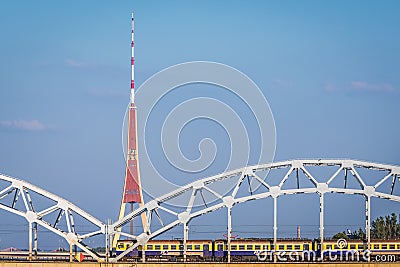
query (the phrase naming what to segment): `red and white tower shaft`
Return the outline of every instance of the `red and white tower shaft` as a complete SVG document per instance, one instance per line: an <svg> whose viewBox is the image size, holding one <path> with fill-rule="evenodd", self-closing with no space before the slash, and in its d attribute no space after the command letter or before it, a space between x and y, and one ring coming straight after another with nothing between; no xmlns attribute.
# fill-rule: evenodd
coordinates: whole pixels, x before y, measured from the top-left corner
<svg viewBox="0 0 400 267"><path fill-rule="evenodd" d="M131 53L131 75L130 98L130 103L128 113L128 130L127 151L126 160L125 177L123 193L119 215L119 219L124 218L126 205L129 204L132 212L134 203L138 203L140 207L144 204L140 176L139 166L138 149L137 119L135 103L134 63L134 15L132 12ZM145 231L147 231L147 223L146 214L142 213L142 224ZM120 235L116 234L113 241L113 247L115 247ZM133 225L131 221L131 235L133 235Z"/></svg>
<svg viewBox="0 0 400 267"><path fill-rule="evenodd" d="M135 92L134 87L134 18L132 12L132 26L131 55L131 78L130 99L130 103L128 117L128 145L126 163L127 163L126 168L125 181L123 201L125 203L143 203L143 199L140 180L139 164L138 153L137 122L137 118L136 109L134 101Z"/></svg>

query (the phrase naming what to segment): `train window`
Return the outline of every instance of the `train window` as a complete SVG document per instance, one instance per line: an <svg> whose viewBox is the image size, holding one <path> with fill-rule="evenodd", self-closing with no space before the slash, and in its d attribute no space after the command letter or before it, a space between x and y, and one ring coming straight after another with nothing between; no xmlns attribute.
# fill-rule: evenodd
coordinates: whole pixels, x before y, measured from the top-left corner
<svg viewBox="0 0 400 267"><path fill-rule="evenodd" d="M252 250L253 249L253 245L247 245L246 248L248 250Z"/></svg>
<svg viewBox="0 0 400 267"><path fill-rule="evenodd" d="M149 250L153 250L153 245L147 245L147 249Z"/></svg>
<svg viewBox="0 0 400 267"><path fill-rule="evenodd" d="M374 244L373 246L372 244L372 248L375 249L379 249L379 245L378 244Z"/></svg>
<svg viewBox="0 0 400 267"><path fill-rule="evenodd" d="M196 250L200 250L200 245L195 245L194 248Z"/></svg>
<svg viewBox="0 0 400 267"><path fill-rule="evenodd" d="M271 250L274 250L275 248L274 244L273 246L272 244L270 247Z"/></svg>
<svg viewBox="0 0 400 267"><path fill-rule="evenodd" d="M301 248L301 246L299 245L295 245L294 248L296 250L300 250Z"/></svg>
<svg viewBox="0 0 400 267"><path fill-rule="evenodd" d="M287 245L287 250L292 250L293 249L293 245Z"/></svg>
<svg viewBox="0 0 400 267"><path fill-rule="evenodd" d="M231 250L237 250L237 245L231 245Z"/></svg>
<svg viewBox="0 0 400 267"><path fill-rule="evenodd" d="M123 249L124 248L124 244L118 244L118 249Z"/></svg>
<svg viewBox="0 0 400 267"><path fill-rule="evenodd" d="M284 245L278 245L278 250L284 250Z"/></svg>
<svg viewBox="0 0 400 267"><path fill-rule="evenodd" d="M160 250L161 248L161 246L159 245L155 245L155 250Z"/></svg>
<svg viewBox="0 0 400 267"><path fill-rule="evenodd" d="M245 250L245 245L239 245L239 250Z"/></svg>
<svg viewBox="0 0 400 267"><path fill-rule="evenodd" d="M350 249L356 249L356 245L354 244L350 244Z"/></svg>
<svg viewBox="0 0 400 267"><path fill-rule="evenodd" d="M309 250L309 244L304 244L303 249L305 250Z"/></svg>
<svg viewBox="0 0 400 267"><path fill-rule="evenodd" d="M395 249L395 244L390 244L389 247L389 249Z"/></svg>
<svg viewBox="0 0 400 267"><path fill-rule="evenodd" d="M163 245L163 250L168 250L168 245Z"/></svg>
<svg viewBox="0 0 400 267"><path fill-rule="evenodd" d="M261 246L259 245L255 245L255 250L260 250L261 248Z"/></svg>
<svg viewBox="0 0 400 267"><path fill-rule="evenodd" d="M387 249L387 244L382 244L382 249Z"/></svg>
<svg viewBox="0 0 400 267"><path fill-rule="evenodd" d="M171 245L171 250L176 250L177 248L177 246L175 245Z"/></svg>
<svg viewBox="0 0 400 267"><path fill-rule="evenodd" d="M222 244L218 244L217 249L218 251L222 251L223 249L223 245Z"/></svg>
<svg viewBox="0 0 400 267"><path fill-rule="evenodd" d="M192 250L193 248L193 246L191 245L187 245L187 250Z"/></svg>

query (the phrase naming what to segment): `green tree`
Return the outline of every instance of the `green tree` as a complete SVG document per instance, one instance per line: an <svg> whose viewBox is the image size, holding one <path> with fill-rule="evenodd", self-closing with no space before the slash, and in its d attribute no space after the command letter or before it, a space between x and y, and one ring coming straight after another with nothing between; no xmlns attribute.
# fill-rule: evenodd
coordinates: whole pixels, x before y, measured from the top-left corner
<svg viewBox="0 0 400 267"><path fill-rule="evenodd" d="M336 239L342 239L342 238L347 240L348 238L348 236L344 233L346 232L340 232L336 234L331 238Z"/></svg>
<svg viewBox="0 0 400 267"><path fill-rule="evenodd" d="M376 219L377 220L372 221L371 226L371 237L375 239L383 239L385 234L384 233L384 228L385 228L384 224L384 220L382 216L381 216Z"/></svg>
<svg viewBox="0 0 400 267"><path fill-rule="evenodd" d="M379 217L371 223L371 237L375 239L395 239L400 238L400 225L398 221L397 215L393 212L390 216L388 215L384 218L381 216Z"/></svg>
<svg viewBox="0 0 400 267"><path fill-rule="evenodd" d="M392 213L390 219L391 231L390 235L391 233L391 238L394 239L398 238L399 237L398 234L398 230L399 226L397 220L397 215L394 213Z"/></svg>
<svg viewBox="0 0 400 267"><path fill-rule="evenodd" d="M371 222L371 239L381 239L385 240L392 239L400 239L400 214L399 217L394 213L391 214L384 217L380 216ZM361 227L356 231L352 232L348 237L345 232L341 232L334 235L332 239L338 239L342 238L349 239L359 239L366 240L366 234Z"/></svg>
<svg viewBox="0 0 400 267"><path fill-rule="evenodd" d="M359 232L355 232L356 239L359 239L364 240L366 237L366 235L362 228L360 227L358 231Z"/></svg>

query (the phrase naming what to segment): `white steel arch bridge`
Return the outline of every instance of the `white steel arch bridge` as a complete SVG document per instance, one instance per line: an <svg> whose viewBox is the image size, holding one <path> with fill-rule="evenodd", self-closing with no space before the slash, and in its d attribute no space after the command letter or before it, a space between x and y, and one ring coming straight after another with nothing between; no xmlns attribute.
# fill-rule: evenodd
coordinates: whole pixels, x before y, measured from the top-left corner
<svg viewBox="0 0 400 267"><path fill-rule="evenodd" d="M400 179L400 166L383 164L354 160L293 160L246 167L195 181L169 193L148 202L144 206L133 211L120 220L107 225L66 200L29 183L12 177L0 175L0 209L4 210L25 218L29 225L29 246L30 256L36 248L36 234L37 224L62 237L71 245L75 245L99 261L108 261L115 262L121 259L137 247L143 245L149 240L179 225L183 225L184 247L188 237L189 222L194 218L221 209L227 209L227 227L228 261L230 260L230 245L232 229L232 220L231 211L233 206L249 201L269 198L273 198L273 221L274 245L277 241L277 218L278 210L277 201L280 196L298 194L317 194L319 198L319 232L321 243L324 243L324 225L325 203L324 198L327 193L334 193L354 195L362 195L365 199L365 226L368 248L370 247L371 211L371 198L380 198L400 202L400 194L395 194L396 181ZM123 236L131 238L137 242L121 254L113 258L108 255L100 255L84 243L86 239L98 235L104 235L106 251L108 251L110 238L117 233ZM148 223L141 234L133 236L124 231L124 226L143 213L147 213ZM75 229L74 217L81 217L94 226L89 230ZM321 177L312 173L311 169L328 167L335 170L330 175ZM43 208L37 208L31 194L37 195L35 199L43 198L52 204ZM272 171L280 169L284 172L277 178L278 183L271 184ZM297 180L295 188L284 187L290 176ZM174 200L181 199L185 194L187 200L184 205L174 205ZM194 205L197 199L203 200L203 205ZM308 183L300 182L300 175L306 179ZM341 180L343 186L337 186L337 180ZM388 183L390 186L381 186ZM186 259L186 250L183 255Z"/></svg>

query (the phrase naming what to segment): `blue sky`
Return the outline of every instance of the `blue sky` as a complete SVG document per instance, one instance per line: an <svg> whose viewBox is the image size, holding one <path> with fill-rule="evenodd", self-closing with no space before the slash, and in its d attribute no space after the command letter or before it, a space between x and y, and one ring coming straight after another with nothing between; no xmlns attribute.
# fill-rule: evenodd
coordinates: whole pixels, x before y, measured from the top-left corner
<svg viewBox="0 0 400 267"><path fill-rule="evenodd" d="M392 164L400 164L399 112L398 103L400 99L400 22L398 1L163 1L17 1L5 0L0 3L1 60L0 66L0 172L26 180L72 201L102 220L116 217L121 194L124 170L124 161L121 145L122 120L129 97L130 71L130 13L134 8L136 27L136 79L138 86L153 74L168 66L192 60L206 60L220 62L239 69L256 82L269 102L276 122L277 138L276 160L299 158L353 158Z"/></svg>

